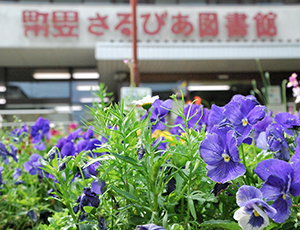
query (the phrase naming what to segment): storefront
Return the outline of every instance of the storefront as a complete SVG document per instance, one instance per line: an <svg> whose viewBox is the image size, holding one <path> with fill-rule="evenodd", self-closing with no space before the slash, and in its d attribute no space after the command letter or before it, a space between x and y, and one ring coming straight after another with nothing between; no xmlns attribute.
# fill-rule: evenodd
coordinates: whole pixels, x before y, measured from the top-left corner
<svg viewBox="0 0 300 230"><path fill-rule="evenodd" d="M279 85L283 79L287 79L291 73L300 70L300 23L298 19L299 5L150 5L138 5L138 55L142 86L151 87L153 92L165 96L177 90L182 81L186 82L191 97L196 94L211 102L219 104L227 102L223 91L212 91L208 86L228 85L226 95L239 93L246 94L250 92L252 79L261 80L255 59L259 59L263 70L270 72L272 83ZM65 120L79 119L83 116L85 104L91 105L90 86L96 89L99 82L103 82L117 95L121 86L128 85L129 68L122 61L132 56L131 43L131 9L129 5L83 4L17 4L1 3L0 12L0 26L2 34L0 38L0 81L1 109L9 110L26 109L39 109L39 116L46 109L55 116L64 116ZM43 79L36 77L40 73L45 74ZM62 74L58 80L58 74Z"/></svg>

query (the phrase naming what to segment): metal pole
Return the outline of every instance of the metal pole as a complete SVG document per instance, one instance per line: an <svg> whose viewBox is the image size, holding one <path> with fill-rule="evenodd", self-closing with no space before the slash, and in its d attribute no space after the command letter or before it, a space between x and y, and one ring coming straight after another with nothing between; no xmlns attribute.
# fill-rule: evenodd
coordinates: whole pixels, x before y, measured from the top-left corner
<svg viewBox="0 0 300 230"><path fill-rule="evenodd" d="M136 10L137 0L130 0L130 2L132 10L132 39L133 57L132 72L133 76L133 80L136 87L138 87L140 84L140 79L138 63L137 54L137 35L136 16Z"/></svg>

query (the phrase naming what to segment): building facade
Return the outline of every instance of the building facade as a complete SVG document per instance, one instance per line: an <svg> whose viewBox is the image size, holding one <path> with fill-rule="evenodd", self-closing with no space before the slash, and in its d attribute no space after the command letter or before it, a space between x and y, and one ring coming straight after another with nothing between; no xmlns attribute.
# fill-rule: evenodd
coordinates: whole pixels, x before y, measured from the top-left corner
<svg viewBox="0 0 300 230"><path fill-rule="evenodd" d="M258 1L251 0L223 1L219 0L183 1L143 0L138 3L137 12L138 54L141 86L151 87L153 94L159 94L163 98L177 91L183 86L187 88L187 98L199 94L207 103L225 104L235 93L248 94L252 88L251 80L255 78L260 85L259 63L263 70L270 73L272 84L279 85L293 73L300 70L300 22L298 18L300 7L298 0L280 1ZM51 114L52 119L69 121L78 120L86 115L85 105L92 105L91 88L97 91L97 85L103 81L118 99L119 88L129 84L129 68L122 60L132 58L131 29L131 8L128 1L91 1L85 0L69 1L0 1L0 91L1 115L11 123L11 115L20 113L26 121L26 112L36 114L29 117L33 120L42 114ZM222 90L220 86L228 86Z"/></svg>

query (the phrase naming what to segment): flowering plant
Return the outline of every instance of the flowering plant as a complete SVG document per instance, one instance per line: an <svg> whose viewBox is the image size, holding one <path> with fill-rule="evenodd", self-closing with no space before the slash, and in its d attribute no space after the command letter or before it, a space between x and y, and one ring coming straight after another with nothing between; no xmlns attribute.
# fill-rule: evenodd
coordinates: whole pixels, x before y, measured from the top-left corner
<svg viewBox="0 0 300 230"><path fill-rule="evenodd" d="M147 229L183 230L193 229L297 229L299 224L300 166L300 141L299 132L300 120L298 116L284 112L273 115L252 96L235 95L225 106L212 105L210 109L204 107L199 99L191 103L179 102L175 94L165 101L155 98L133 102L145 109L142 114L134 107L127 111L123 103L94 105L91 111L95 119L67 132L53 132L48 128L49 120L38 118L36 126L29 128L20 126L11 133L3 133L0 144L0 192L0 206L5 212L0 213L0 228L26 229L30 226L34 229ZM170 120L170 113L176 114L175 121ZM178 110L172 109L172 104L177 104ZM51 137L49 133L58 134Z"/></svg>

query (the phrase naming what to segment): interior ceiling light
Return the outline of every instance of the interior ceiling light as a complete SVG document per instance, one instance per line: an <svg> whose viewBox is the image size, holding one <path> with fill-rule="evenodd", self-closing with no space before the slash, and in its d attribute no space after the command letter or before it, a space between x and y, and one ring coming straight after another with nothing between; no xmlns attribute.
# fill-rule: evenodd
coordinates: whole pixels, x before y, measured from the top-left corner
<svg viewBox="0 0 300 230"><path fill-rule="evenodd" d="M40 71L42 72L36 72L33 74L33 78L36 79L43 80L60 79L69 79L71 78L71 74L67 72L46 72Z"/></svg>
<svg viewBox="0 0 300 230"><path fill-rule="evenodd" d="M0 86L0 92L5 92L6 91L6 87L4 86Z"/></svg>
<svg viewBox="0 0 300 230"><path fill-rule="evenodd" d="M59 113L69 113L73 111L81 111L83 109L82 106L78 105L72 105L74 106L69 107L71 106L57 106L55 107L55 111Z"/></svg>
<svg viewBox="0 0 300 230"><path fill-rule="evenodd" d="M101 99L99 98L85 97L81 98L80 97L80 102L83 103L91 103L96 102L100 103L101 101ZM106 97L102 100L105 102L108 102L109 100L110 99Z"/></svg>
<svg viewBox="0 0 300 230"><path fill-rule="evenodd" d="M230 90L230 86L228 85L190 85L187 87L188 91L226 91Z"/></svg>
<svg viewBox="0 0 300 230"><path fill-rule="evenodd" d="M6 104L6 99L4 98L0 98L0 104Z"/></svg>
<svg viewBox="0 0 300 230"><path fill-rule="evenodd" d="M84 72L85 71L81 72L77 71L79 72L74 72L73 74L73 78L76 79L99 79L100 76L99 73L94 71L95 72L86 72L88 71Z"/></svg>
<svg viewBox="0 0 300 230"><path fill-rule="evenodd" d="M100 87L97 85L79 85L75 88L79 91L89 91L93 90L94 91L100 90Z"/></svg>

